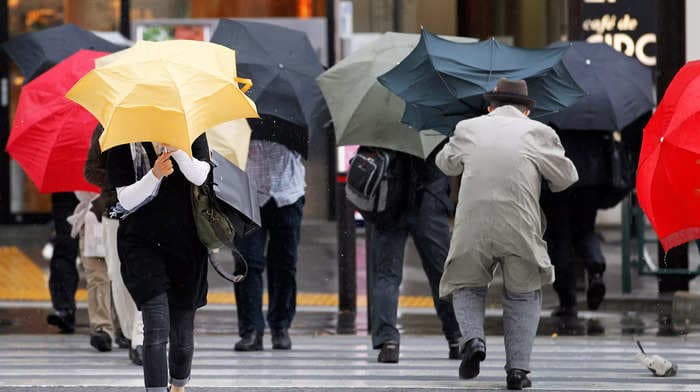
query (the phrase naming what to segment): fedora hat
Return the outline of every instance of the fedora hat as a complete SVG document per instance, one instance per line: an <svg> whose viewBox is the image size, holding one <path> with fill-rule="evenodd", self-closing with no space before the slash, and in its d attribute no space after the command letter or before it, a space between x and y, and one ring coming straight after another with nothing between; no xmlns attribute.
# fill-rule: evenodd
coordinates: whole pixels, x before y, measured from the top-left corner
<svg viewBox="0 0 700 392"><path fill-rule="evenodd" d="M483 96L486 101L490 103L496 101L505 104L510 103L522 105L530 109L533 107L536 101L528 96L528 92L527 83L523 80L509 80L505 78L501 78L492 92L486 93Z"/></svg>

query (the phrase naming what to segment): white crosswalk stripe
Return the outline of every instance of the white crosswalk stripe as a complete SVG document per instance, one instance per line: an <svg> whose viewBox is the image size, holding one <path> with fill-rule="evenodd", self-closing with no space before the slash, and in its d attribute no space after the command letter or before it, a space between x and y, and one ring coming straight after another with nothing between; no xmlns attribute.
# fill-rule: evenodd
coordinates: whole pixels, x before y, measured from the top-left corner
<svg viewBox="0 0 700 392"><path fill-rule="evenodd" d="M268 349L262 352L240 353L232 351L234 336L197 336L190 391L260 388L296 388L300 390L485 390L503 390L505 385L503 337L488 338L487 360L483 363L481 373L475 380L458 380L457 373L459 361L447 360L447 345L441 337L403 336L400 364L378 364L368 338L360 336L293 336L293 351L275 351ZM700 340L674 338L651 338L644 344L648 352L661 355L679 364L679 375L671 378L656 378L633 359L637 349L631 338L555 338L538 337L533 355L531 380L537 390L558 391L700 391ZM86 336L78 335L70 336L0 335L0 389L25 386L122 387L139 387L143 385L142 370L129 362L126 350L115 349L108 353L99 353L90 347Z"/></svg>

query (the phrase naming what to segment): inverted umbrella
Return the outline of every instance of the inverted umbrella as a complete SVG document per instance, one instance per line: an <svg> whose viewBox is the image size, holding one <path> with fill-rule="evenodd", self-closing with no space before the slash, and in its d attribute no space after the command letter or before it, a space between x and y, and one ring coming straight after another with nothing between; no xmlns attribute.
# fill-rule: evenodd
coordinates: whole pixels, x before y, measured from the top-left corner
<svg viewBox="0 0 700 392"><path fill-rule="evenodd" d="M694 61L686 64L675 76L668 87L657 109L644 130L642 146L637 175L637 195L640 205L649 219L657 234L662 245L666 250L694 239L700 238L700 169L700 107L697 103L700 96L700 61Z"/></svg>
<svg viewBox="0 0 700 392"><path fill-rule="evenodd" d="M474 43L458 43L441 38L423 30L419 44L402 62L379 78L379 82L406 101L406 111L402 120L417 129L435 129L447 134L451 133L458 121L485 113L486 103L482 95L492 90L500 78L527 80L529 96L537 101L533 109L533 117L565 108L582 96L583 92L571 77L560 59L567 48L526 49L509 46L492 39Z"/></svg>
<svg viewBox="0 0 700 392"><path fill-rule="evenodd" d="M564 65L578 85L585 91L585 95L572 105L558 112L538 118L538 120L551 123L559 129L600 130L614 131L623 129L640 116L652 110L655 105L651 70L634 58L625 55L603 43L580 42L556 43L549 47L567 48L562 58Z"/></svg>
<svg viewBox="0 0 700 392"><path fill-rule="evenodd" d="M125 48L125 46L116 45L90 32L72 24L63 25L39 31L26 33L2 44L3 48L17 65L24 76L25 84L61 61L82 49L106 52L114 52Z"/></svg>
<svg viewBox="0 0 700 392"><path fill-rule="evenodd" d="M103 151L120 144L149 141L172 145L191 155L191 144L202 133L223 122L246 117L257 117L254 102L243 93L253 84L250 80L237 77L235 52L223 46L207 42L183 40L157 42L141 41L132 47L101 59L96 68L85 76L68 92L67 97L79 103L94 115L106 128L100 139L100 144ZM238 82L247 84L241 91Z"/></svg>
<svg viewBox="0 0 700 392"><path fill-rule="evenodd" d="M255 102L259 113L276 117L299 126L306 134L307 141L308 133L322 129L330 119L326 105L315 79L324 69L305 32L270 24L245 21L238 21L221 19L210 41L236 50L238 69L243 74L255 76L255 85L248 93Z"/></svg>
<svg viewBox="0 0 700 392"><path fill-rule="evenodd" d="M207 140L210 150L215 150L232 163L243 170L245 170L246 166L250 140L251 136L251 129L245 119L239 119L217 125L211 129L207 130L206 134Z"/></svg>
<svg viewBox="0 0 700 392"><path fill-rule="evenodd" d="M74 83L94 67L94 59L108 54L104 52L81 50L61 62L27 84L22 88L6 150L19 164L41 192L45 193L84 190L99 193L99 189L85 180L83 172L92 134L98 121L88 112L79 105L64 96Z"/></svg>
<svg viewBox="0 0 700 392"><path fill-rule="evenodd" d="M401 122L401 117L405 107L404 101L377 82L377 77L388 71L408 55L417 45L420 37L416 34L405 34L388 32L369 44L352 53L325 72L317 79L332 115L337 145L365 145L385 148L403 152L425 159L446 136L434 131L417 132ZM476 41L472 38L460 37L447 37L462 42Z"/></svg>

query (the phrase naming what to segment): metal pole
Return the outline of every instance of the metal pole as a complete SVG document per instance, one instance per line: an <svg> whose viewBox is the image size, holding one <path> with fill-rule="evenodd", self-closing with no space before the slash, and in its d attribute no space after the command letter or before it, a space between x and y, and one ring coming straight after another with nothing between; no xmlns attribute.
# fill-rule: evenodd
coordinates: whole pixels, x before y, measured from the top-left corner
<svg viewBox="0 0 700 392"><path fill-rule="evenodd" d="M366 310L367 314L367 329L369 333L372 328L371 321L371 317L372 301L371 301L373 290L373 272L372 248L371 244L373 235L374 227L365 220L365 249L366 261L365 265L366 271L366 300L367 306Z"/></svg>
<svg viewBox="0 0 700 392"><path fill-rule="evenodd" d="M10 126L9 115L9 106L11 83L9 76L10 71L8 58L4 51L0 51L0 145L5 146L9 137ZM9 155L3 151L0 155L0 223L9 223L11 217L10 210L11 197L10 192L10 162ZM0 43L7 41L9 38L9 23L8 2L5 0L0 0Z"/></svg>
<svg viewBox="0 0 700 392"><path fill-rule="evenodd" d="M338 297L339 301L337 334L354 334L356 330L357 289L356 284L356 235L354 215L354 209L345 197L345 175L338 174L336 184L336 203L338 207L337 218L337 237L338 249L337 253L338 263Z"/></svg>
<svg viewBox="0 0 700 392"><path fill-rule="evenodd" d="M122 35L127 38L131 40L131 34L130 11L130 0L121 0L121 4L120 9L121 10L120 17L120 25L119 30Z"/></svg>
<svg viewBox="0 0 700 392"><path fill-rule="evenodd" d="M630 254L631 240L630 230L631 212L631 204L630 200L632 196L628 195L624 200L622 208L622 236L623 234L622 243L622 290L625 295L631 292L631 264L630 260L631 256Z"/></svg>

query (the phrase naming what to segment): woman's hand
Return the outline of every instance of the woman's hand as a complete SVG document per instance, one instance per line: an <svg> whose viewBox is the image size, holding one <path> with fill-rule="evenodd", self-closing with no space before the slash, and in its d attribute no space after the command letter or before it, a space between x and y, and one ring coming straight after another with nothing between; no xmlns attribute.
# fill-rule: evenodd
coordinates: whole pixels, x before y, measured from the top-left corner
<svg viewBox="0 0 700 392"><path fill-rule="evenodd" d="M159 180L172 174L174 170L172 162L170 158L173 152L167 152L160 155L155 162L154 167L153 165L152 171L155 177Z"/></svg>

